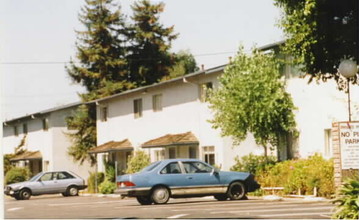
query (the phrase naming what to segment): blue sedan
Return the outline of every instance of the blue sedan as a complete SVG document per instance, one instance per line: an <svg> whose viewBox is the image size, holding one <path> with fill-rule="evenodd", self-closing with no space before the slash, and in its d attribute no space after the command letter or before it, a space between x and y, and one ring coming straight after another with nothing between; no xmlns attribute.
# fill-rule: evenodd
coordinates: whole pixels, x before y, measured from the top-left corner
<svg viewBox="0 0 359 220"><path fill-rule="evenodd" d="M253 174L242 172L230 172L220 171L204 162L196 159L169 159L155 162L137 173L124 175L117 177L117 188L115 193L130 197L136 197L138 202L143 205L149 205L153 203L158 204L164 204L168 202L169 198L178 198L208 196L211 195L220 201L229 199L234 200L238 200L246 198L246 193L255 191L261 187L254 179Z"/></svg>

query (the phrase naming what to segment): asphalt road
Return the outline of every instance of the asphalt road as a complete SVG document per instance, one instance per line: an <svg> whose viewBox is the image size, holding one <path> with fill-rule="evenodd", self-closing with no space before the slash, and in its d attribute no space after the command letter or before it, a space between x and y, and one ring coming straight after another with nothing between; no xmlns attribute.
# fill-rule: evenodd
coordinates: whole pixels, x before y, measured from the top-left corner
<svg viewBox="0 0 359 220"><path fill-rule="evenodd" d="M136 200L132 198L124 199L109 197L83 196L73 197L63 197L60 195L52 195L48 196L43 196L33 197L29 200L17 201L9 197L5 197L5 219L12 219L96 219L105 218L112 219L135 218L167 218L171 219L182 218L190 219L197 218L212 218L277 219L330 219L331 214L334 206L329 201L309 202L299 199L286 199L282 201L267 201L260 198L250 198L249 200L233 201L222 201L220 202L209 197L201 198L179 199L170 199L169 203L164 205L156 205L142 206L138 204Z"/></svg>

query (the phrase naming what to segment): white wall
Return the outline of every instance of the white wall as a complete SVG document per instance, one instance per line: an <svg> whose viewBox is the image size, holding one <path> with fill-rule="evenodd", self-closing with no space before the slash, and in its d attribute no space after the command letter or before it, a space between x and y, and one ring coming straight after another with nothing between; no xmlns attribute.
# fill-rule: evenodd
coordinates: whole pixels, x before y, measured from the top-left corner
<svg viewBox="0 0 359 220"><path fill-rule="evenodd" d="M198 155L202 160L202 146L215 146L216 152L216 164L227 170L232 166L236 155L245 155L241 152L250 152L254 151L258 152L257 145L256 146L251 135L247 140L243 142L239 148L232 148L232 143L221 137L219 130L215 130L208 121L211 117L211 111L208 107L208 104L200 101L200 87L201 83L212 82L216 88L218 85L218 73L189 79L185 82L179 81L151 88L149 88L145 94L141 92L133 93L108 100L102 101L97 108L97 121L98 145L111 141L120 141L125 139L129 139L134 147L139 148L143 143L167 134L173 134L184 133L190 131L195 135L200 142ZM143 98L143 117L136 119L134 118L133 109L133 99ZM163 110L159 112L153 112L152 107L152 96L156 94L162 94L162 100ZM99 120L101 114L100 110L102 106L107 106L108 110L108 119L105 123Z"/></svg>

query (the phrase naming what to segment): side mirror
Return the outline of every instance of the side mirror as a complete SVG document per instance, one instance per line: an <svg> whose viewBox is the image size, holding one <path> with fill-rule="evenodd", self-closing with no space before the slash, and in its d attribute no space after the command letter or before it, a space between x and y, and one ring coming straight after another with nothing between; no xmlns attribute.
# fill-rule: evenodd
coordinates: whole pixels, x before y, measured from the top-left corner
<svg viewBox="0 0 359 220"><path fill-rule="evenodd" d="M219 174L219 170L217 168L213 168L211 172L211 175L218 175Z"/></svg>

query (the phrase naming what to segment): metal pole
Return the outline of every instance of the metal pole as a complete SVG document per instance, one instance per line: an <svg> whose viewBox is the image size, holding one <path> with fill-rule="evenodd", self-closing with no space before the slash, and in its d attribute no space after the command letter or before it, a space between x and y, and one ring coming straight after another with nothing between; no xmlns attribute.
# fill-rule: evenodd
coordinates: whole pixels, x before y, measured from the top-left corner
<svg viewBox="0 0 359 220"><path fill-rule="evenodd" d="M115 164L115 183L116 183L118 171L118 163L116 159Z"/></svg>
<svg viewBox="0 0 359 220"><path fill-rule="evenodd" d="M347 79L348 93L348 106L349 118L349 122L351 122L351 106L350 101L351 103L350 96L350 81L348 77Z"/></svg>

